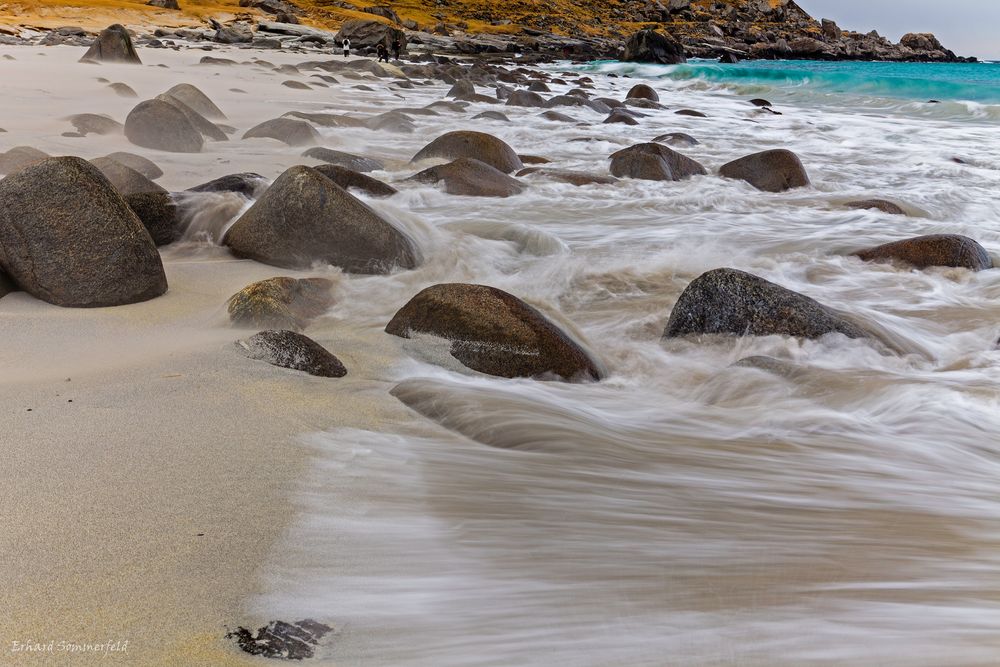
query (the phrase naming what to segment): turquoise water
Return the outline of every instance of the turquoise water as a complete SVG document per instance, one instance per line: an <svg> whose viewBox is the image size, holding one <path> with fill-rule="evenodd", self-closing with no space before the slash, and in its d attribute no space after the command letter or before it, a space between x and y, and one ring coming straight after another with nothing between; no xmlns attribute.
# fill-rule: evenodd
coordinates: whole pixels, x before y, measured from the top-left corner
<svg viewBox="0 0 1000 667"><path fill-rule="evenodd" d="M1000 104L1000 63L967 63L953 64L919 63L792 61L748 61L733 65L723 65L713 61L694 60L684 65L666 66L611 62L592 63L590 68L651 78L663 78L681 81L701 81L740 88L757 87L762 91L776 89L800 93L839 94L921 101L935 100L973 102L983 104Z"/></svg>

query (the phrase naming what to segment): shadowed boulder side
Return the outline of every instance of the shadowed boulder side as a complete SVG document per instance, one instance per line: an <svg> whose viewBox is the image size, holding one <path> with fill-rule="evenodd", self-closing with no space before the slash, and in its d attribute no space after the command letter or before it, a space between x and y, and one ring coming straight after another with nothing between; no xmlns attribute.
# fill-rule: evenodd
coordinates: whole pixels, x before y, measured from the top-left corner
<svg viewBox="0 0 1000 667"><path fill-rule="evenodd" d="M315 262L337 266L350 273L371 274L386 274L396 268L411 269L418 265L418 252L410 239L365 204L316 170L303 166L294 166L285 171L230 228L222 240L237 256L284 268L309 269Z"/></svg>
<svg viewBox="0 0 1000 667"><path fill-rule="evenodd" d="M431 286L421 291L397 312L385 329L387 333L408 339L413 334L429 334L451 341L450 354L468 368L490 375L509 378L523 377L543 379L554 378L569 381L600 381L602 374L597 364L583 348L540 312L517 297L493 287L471 284L451 283Z"/></svg>
<svg viewBox="0 0 1000 667"><path fill-rule="evenodd" d="M992 259L984 247L971 238L959 235L940 234L916 237L902 240L859 251L855 255L866 261L896 261L908 264L919 269L934 267L946 267L965 268L975 272L994 268Z"/></svg>
<svg viewBox="0 0 1000 667"><path fill-rule="evenodd" d="M21 288L38 298L56 305L72 307L96 307L122 305L148 300L165 293L167 284L160 257L148 232L120 195L95 166L78 157L59 157L44 160L0 181L0 265Z"/></svg>
<svg viewBox="0 0 1000 667"><path fill-rule="evenodd" d="M705 168L698 162L661 144L655 143L642 143L614 152L610 157L611 161L610 170L615 177L627 177L648 180L657 180L678 181L687 179L693 176L707 174Z"/></svg>
<svg viewBox="0 0 1000 667"><path fill-rule="evenodd" d="M721 268L704 273L687 286L674 306L662 338L672 338L690 335L717 334L739 336L757 336L780 335L814 339L830 333L840 333L850 338L870 338L870 334L844 316L808 297L749 273L729 268Z"/></svg>
<svg viewBox="0 0 1000 667"><path fill-rule="evenodd" d="M141 64L141 61L133 45L130 35L124 26L116 23L102 30L80 61L93 63L106 62Z"/></svg>

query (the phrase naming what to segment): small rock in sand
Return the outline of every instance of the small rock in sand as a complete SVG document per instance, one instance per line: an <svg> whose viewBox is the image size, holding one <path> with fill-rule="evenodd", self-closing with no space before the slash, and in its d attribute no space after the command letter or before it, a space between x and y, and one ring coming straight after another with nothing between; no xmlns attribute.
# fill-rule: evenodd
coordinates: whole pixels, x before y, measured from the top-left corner
<svg viewBox="0 0 1000 667"><path fill-rule="evenodd" d="M394 195L398 192L395 188L383 182L369 176L335 164L322 164L313 168L345 189L358 189L373 197L385 197Z"/></svg>
<svg viewBox="0 0 1000 667"><path fill-rule="evenodd" d="M335 150L323 147L314 147L305 151L302 155L308 157L328 163L348 168L354 171L363 172L368 172L382 170L386 166L381 162L374 159Z"/></svg>
<svg viewBox="0 0 1000 667"><path fill-rule="evenodd" d="M863 200L847 202L845 206L849 208L861 210L874 209L890 215L906 215L906 211L898 205L888 200L876 199L870 199L868 200Z"/></svg>
<svg viewBox="0 0 1000 667"><path fill-rule="evenodd" d="M728 163L721 167L719 173L725 178L744 180L760 190L771 192L779 192L810 185L810 180L800 159L790 151L782 149L776 149L753 154Z"/></svg>
<svg viewBox="0 0 1000 667"><path fill-rule="evenodd" d="M276 118L264 122L250 129L243 135L243 139L256 138L272 138L292 146L301 146L317 144L321 141L321 137L312 125L305 121L286 118Z"/></svg>
<svg viewBox="0 0 1000 667"><path fill-rule="evenodd" d="M107 135L121 133L125 127L122 124L106 116L96 114L87 113L72 115L67 118L81 136L89 134Z"/></svg>
<svg viewBox="0 0 1000 667"><path fill-rule="evenodd" d="M296 279L289 277L275 277L247 285L228 300L227 309L232 323L239 327L300 330L306 327L312 320L325 312L333 303L332 291L333 281L323 278Z"/></svg>
<svg viewBox="0 0 1000 667"><path fill-rule="evenodd" d="M223 176L190 188L186 191L203 193L210 192L234 192L249 198L257 196L267 185L267 180L262 175L252 172L246 172Z"/></svg>
<svg viewBox="0 0 1000 667"><path fill-rule="evenodd" d="M866 261L887 261L894 260L908 264L920 269L931 267L951 267L964 268L974 271L981 271L993 268L993 262L988 252L976 241L966 236L950 234L939 234L915 237L882 245L857 252L857 256Z"/></svg>
<svg viewBox="0 0 1000 667"><path fill-rule="evenodd" d="M318 377L337 378L345 376L348 372L339 359L323 347L311 339L297 332L285 330L269 330L262 331L247 339L238 343L244 349L248 358L263 361L276 366L304 372Z"/></svg>
<svg viewBox="0 0 1000 667"><path fill-rule="evenodd" d="M449 194L467 196L492 197L507 197L522 193L526 187L515 179L487 164L472 158L461 158L450 163L429 168L413 176L413 180L428 183L444 182L444 190Z"/></svg>
<svg viewBox="0 0 1000 667"><path fill-rule="evenodd" d="M135 90L126 84L118 82L120 83L109 83L107 87L121 97L132 98L137 98L138 96Z"/></svg>

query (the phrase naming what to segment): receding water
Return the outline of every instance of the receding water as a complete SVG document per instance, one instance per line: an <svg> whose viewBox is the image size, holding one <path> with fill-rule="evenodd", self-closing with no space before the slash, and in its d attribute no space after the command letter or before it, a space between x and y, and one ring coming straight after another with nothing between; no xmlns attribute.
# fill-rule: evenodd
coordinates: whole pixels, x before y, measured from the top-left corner
<svg viewBox="0 0 1000 667"><path fill-rule="evenodd" d="M504 108L514 123L466 120L489 105L474 105L462 115L417 116L418 133L400 136L357 130L335 135L337 148L388 159L390 180L413 173L404 161L440 132L467 127L497 134L523 153L543 154L561 167L606 173L609 153L666 132L687 131L702 143L684 151L714 172L726 161L764 148L789 148L802 156L813 188L773 195L711 175L679 183L625 182L581 188L536 180L525 194L508 199L457 198L423 185L370 204L417 238L426 260L416 271L344 280L330 316L376 338L397 308L427 284L449 281L488 283L527 299L573 329L609 370L606 382L583 385L497 379L439 366L398 342L385 371L371 371L373 401L402 400L410 409L365 430L338 428L302 436L315 455L315 470L295 494L302 513L264 572L267 591L252 604L266 618L318 618L339 629L321 659L341 665L580 667L692 665L990 665L1000 657L1000 271L926 270L863 263L848 254L862 247L925 233L958 233L974 237L1000 260L1000 139L995 90L977 96L932 94L945 103L931 106L878 89L842 93L796 80L803 66L768 63L744 68L786 74L715 79L715 66L667 69L601 64L590 67L601 93L619 97L637 80L597 76L612 70L646 76L670 110L653 112L636 127L600 124L603 117L585 108L559 109L578 117L580 124L546 122L535 109ZM902 354L840 336L813 342L778 337L661 342L662 329L682 289L702 272L723 266L747 270L871 322L897 344ZM907 217L844 208L845 201L873 197L891 198L912 213ZM440 100L444 86L401 92L405 107ZM374 112L385 109L386 93L359 91L351 106ZM765 87L782 116L760 113L745 100ZM755 354L783 360L769 370L732 364ZM702 110L709 118L676 116L679 107ZM913 79L927 78L932 66L917 65ZM884 66L849 64L861 72L880 72Z"/></svg>

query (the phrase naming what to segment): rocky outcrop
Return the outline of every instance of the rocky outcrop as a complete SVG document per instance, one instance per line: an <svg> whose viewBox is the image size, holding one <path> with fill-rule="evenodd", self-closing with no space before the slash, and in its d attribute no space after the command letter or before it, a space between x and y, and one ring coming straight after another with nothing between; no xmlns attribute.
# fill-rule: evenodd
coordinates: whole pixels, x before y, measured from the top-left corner
<svg viewBox="0 0 1000 667"><path fill-rule="evenodd" d="M267 186L268 181L261 175L254 172L243 172L235 174L226 175L190 188L186 191L203 193L212 192L234 192L249 198L253 198Z"/></svg>
<svg viewBox="0 0 1000 667"><path fill-rule="evenodd" d="M333 303L332 290L333 282L324 278L295 279L290 277L275 277L248 285L228 299L227 308L230 319L234 325L239 327L302 330L315 318L324 313Z"/></svg>
<svg viewBox="0 0 1000 667"><path fill-rule="evenodd" d="M884 213L892 215L906 215L906 211L901 207L893 202L881 199L871 199L867 200L860 200L848 202L844 205L850 209L867 210L878 210Z"/></svg>
<svg viewBox="0 0 1000 667"><path fill-rule="evenodd" d="M23 289L39 299L61 306L78 307L116 306L148 300L165 293L167 285L161 261L150 235L122 198L95 166L77 157L59 157L44 160L0 181L0 266Z"/></svg>
<svg viewBox="0 0 1000 667"><path fill-rule="evenodd" d="M810 181L804 167L797 155L788 150L778 149L753 154L730 162L721 167L719 173L725 178L744 180L760 190L771 192L781 192L791 189L810 185Z"/></svg>
<svg viewBox="0 0 1000 667"><path fill-rule="evenodd" d="M416 174L412 179L423 183L436 183L443 182L445 192L454 195L485 197L507 197L522 193L525 188L519 181L483 162L472 158L461 158L444 165L434 166Z"/></svg>
<svg viewBox="0 0 1000 667"><path fill-rule="evenodd" d="M506 174L523 168L522 162L515 151L507 144L498 138L485 133L472 131L454 131L442 135L423 148L413 157L412 162L433 158L441 158L453 160L461 158L473 158L485 163Z"/></svg>
<svg viewBox="0 0 1000 667"><path fill-rule="evenodd" d="M721 268L704 273L687 286L674 306L664 332L664 339L692 335L717 334L739 336L757 336L780 335L808 338L818 338L830 333L839 333L851 338L865 338L869 336L863 329L840 314L810 298L751 274L730 268Z"/></svg>
<svg viewBox="0 0 1000 667"><path fill-rule="evenodd" d="M953 267L964 268L974 271L980 271L993 268L993 263L989 254L978 242L966 236L947 234L939 234L916 237L886 244L860 251L854 254L866 261L889 261L893 260L908 264L920 269L932 267Z"/></svg>
<svg viewBox="0 0 1000 667"><path fill-rule="evenodd" d="M245 340L239 341L239 345L245 352L248 358L266 362L272 365L304 372L318 377L337 378L345 376L347 371L342 362L326 349L308 337L294 331L282 330L265 330Z"/></svg>
<svg viewBox="0 0 1000 667"><path fill-rule="evenodd" d="M682 44L671 35L657 30L644 29L633 34L626 42L621 60L628 62L639 62L665 64L677 64L686 62L685 50Z"/></svg>
<svg viewBox="0 0 1000 667"><path fill-rule="evenodd" d="M387 49L391 47L393 42L398 40L404 49L407 44L407 36L402 30L394 26L379 21L358 19L345 22L337 33L334 39L337 44L342 43L345 38L350 40L353 49L368 48L373 49L381 42Z"/></svg>
<svg viewBox="0 0 1000 667"><path fill-rule="evenodd" d="M229 229L222 241L238 256L285 268L308 269L315 263L337 266L350 273L373 274L389 273L395 268L414 268L417 264L417 251L408 237L355 197L315 170L302 166L296 166L285 171Z"/></svg>
<svg viewBox="0 0 1000 667"><path fill-rule="evenodd" d="M516 297L497 288L481 285L453 283L433 285L420 292L398 311L386 327L386 332L406 339L415 334L430 334L450 341L450 354L465 366L486 374L509 378L520 377L569 380L599 380L602 375L597 364L583 348L540 312Z"/></svg>
<svg viewBox="0 0 1000 667"><path fill-rule="evenodd" d="M79 62L110 62L140 64L142 63L132 43L131 37L127 30L121 24L115 24L103 29L88 50Z"/></svg>

